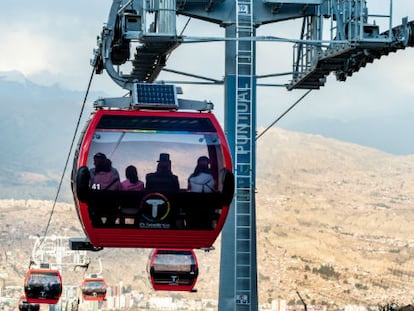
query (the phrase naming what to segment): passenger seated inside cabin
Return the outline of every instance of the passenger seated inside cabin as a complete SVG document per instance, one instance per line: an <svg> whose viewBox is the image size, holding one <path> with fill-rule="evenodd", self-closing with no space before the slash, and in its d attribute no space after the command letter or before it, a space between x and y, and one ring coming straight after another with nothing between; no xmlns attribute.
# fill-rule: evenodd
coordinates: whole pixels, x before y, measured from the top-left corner
<svg viewBox="0 0 414 311"><path fill-rule="evenodd" d="M113 169L111 160L107 158L105 154L101 153L94 154L94 165L95 167L90 170L90 185L91 189L98 190L120 190L121 184L119 178L119 173L114 167Z"/></svg>
<svg viewBox="0 0 414 311"><path fill-rule="evenodd" d="M139 181L137 169L134 165L130 165L126 168L125 172L126 180L122 181L121 186L121 190L128 191L140 191L144 190L144 184L140 179Z"/></svg>
<svg viewBox="0 0 414 311"><path fill-rule="evenodd" d="M215 186L215 182L210 169L210 163L209 158L205 156L200 156L197 161L197 164L193 172L188 179L188 190L192 192L201 192L208 193L215 192L216 187Z"/></svg>
<svg viewBox="0 0 414 311"><path fill-rule="evenodd" d="M167 153L160 153L156 172L147 174L146 177L146 188L148 191L171 192L178 192L180 188L179 189L179 184L178 177L172 173L170 155Z"/></svg>

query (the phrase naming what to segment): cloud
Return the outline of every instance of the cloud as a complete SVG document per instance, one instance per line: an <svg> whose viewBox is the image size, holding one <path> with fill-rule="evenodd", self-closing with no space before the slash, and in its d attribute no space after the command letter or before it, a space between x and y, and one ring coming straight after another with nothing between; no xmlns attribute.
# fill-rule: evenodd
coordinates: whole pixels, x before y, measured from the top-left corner
<svg viewBox="0 0 414 311"><path fill-rule="evenodd" d="M30 172L20 172L18 178L18 182L24 184L44 184L49 180L51 179L46 176L41 174Z"/></svg>
<svg viewBox="0 0 414 311"><path fill-rule="evenodd" d="M80 89L85 85L91 70L89 63L93 50L96 45L96 38L102 29L102 25L106 21L111 2L107 0L76 1L60 2L47 0L39 2L35 2L27 0L17 0L12 2L3 0L0 4L0 29L2 29L2 43L0 47L0 71L18 70L27 75L35 75L43 72L49 72L49 77L57 80L44 82L50 84L59 83L68 87Z"/></svg>
<svg viewBox="0 0 414 311"><path fill-rule="evenodd" d="M53 44L48 37L44 35L34 34L25 30L19 30L12 33L5 33L2 37L2 43L0 46L0 55L3 55L0 59L0 70L4 71L16 69L22 72L28 74L41 70L53 70L52 65L50 62L51 57L50 57L53 50Z"/></svg>
<svg viewBox="0 0 414 311"><path fill-rule="evenodd" d="M68 88L81 90L85 88L92 69L89 64L93 49L96 44L96 36L100 34L103 25L107 20L112 1L108 0L38 1L26 0L0 1L0 29L2 29L2 43L0 47L0 71L18 70L30 76L37 77L45 83L50 84L58 83ZM319 94L324 99L318 99L319 104L334 109L333 99L342 96L347 97L351 94L349 90L353 86L352 94L364 97L368 89L385 86L393 89L397 96L412 96L414 91L410 80L414 72L412 48L385 57L369 65L343 83L330 79L326 85L324 93ZM224 43L216 44L183 45L174 51L167 63L167 67L220 79L224 76ZM257 54L257 71L259 75L290 71L292 67L292 44L283 43L258 43ZM262 102L257 104L264 106L258 113L279 110L296 100L303 92L298 91L288 92L283 88L267 88L258 90ZM271 35L298 39L300 31L300 21L287 21L259 27L257 31L258 35ZM224 35L224 29L216 25L192 19L186 30L184 35L197 36L211 36ZM414 20L414 1L410 0L393 1L393 24L401 24L401 17L408 15L410 20ZM368 0L369 14L382 14L389 9L389 1ZM119 90L118 86L104 75L95 78L94 87L107 91L108 89ZM186 86L186 97L198 96L197 89L209 89L208 87ZM278 79L262 79L258 83L287 83L291 77L284 76ZM213 98L223 98L223 88L212 86L210 90ZM178 31L185 25L187 17L179 16ZM166 77L181 81L181 76L170 76L162 74L161 78ZM350 88L343 94L344 85ZM209 95L209 91L203 91L204 95ZM324 100L332 102L327 104Z"/></svg>

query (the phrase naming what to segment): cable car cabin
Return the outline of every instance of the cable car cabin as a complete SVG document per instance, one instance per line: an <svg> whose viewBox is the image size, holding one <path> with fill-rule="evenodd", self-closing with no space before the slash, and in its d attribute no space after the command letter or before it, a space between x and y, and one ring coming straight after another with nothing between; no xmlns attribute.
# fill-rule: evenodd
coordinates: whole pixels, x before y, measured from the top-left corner
<svg viewBox="0 0 414 311"><path fill-rule="evenodd" d="M72 188L78 214L86 234L93 245L97 247L178 248L182 249L207 248L211 247L223 227L234 192L234 179L229 148L224 134L218 122L212 113L167 111L121 110L101 110L96 111L87 125L75 155L72 177Z"/></svg>
<svg viewBox="0 0 414 311"><path fill-rule="evenodd" d="M30 269L27 274L25 279L24 288L27 303L36 303L55 304L59 301L62 291L62 279L59 270L34 269Z"/></svg>
<svg viewBox="0 0 414 311"><path fill-rule="evenodd" d="M26 301L26 297L23 295L19 298L18 307L19 311L39 311L40 309L40 305L37 303L29 303Z"/></svg>
<svg viewBox="0 0 414 311"><path fill-rule="evenodd" d="M81 289L83 300L88 301L101 301L105 300L107 288L107 285L104 279L100 277L93 277L89 278L85 278L82 284Z"/></svg>
<svg viewBox="0 0 414 311"><path fill-rule="evenodd" d="M198 275L198 266L197 259L193 250L167 249L155 249L150 253L149 262L147 266L147 270L149 274L149 278L154 290L177 291L192 291L196 283Z"/></svg>

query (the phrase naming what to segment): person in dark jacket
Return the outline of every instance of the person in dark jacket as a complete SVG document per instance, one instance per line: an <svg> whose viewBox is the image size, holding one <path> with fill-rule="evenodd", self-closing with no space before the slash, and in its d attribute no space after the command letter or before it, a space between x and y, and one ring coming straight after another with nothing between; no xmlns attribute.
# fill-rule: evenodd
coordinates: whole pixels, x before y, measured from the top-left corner
<svg viewBox="0 0 414 311"><path fill-rule="evenodd" d="M147 174L146 177L146 188L148 191L167 192L178 192L180 188L179 185L178 177L172 173L170 155L167 153L161 153L159 157L157 168L156 172Z"/></svg>

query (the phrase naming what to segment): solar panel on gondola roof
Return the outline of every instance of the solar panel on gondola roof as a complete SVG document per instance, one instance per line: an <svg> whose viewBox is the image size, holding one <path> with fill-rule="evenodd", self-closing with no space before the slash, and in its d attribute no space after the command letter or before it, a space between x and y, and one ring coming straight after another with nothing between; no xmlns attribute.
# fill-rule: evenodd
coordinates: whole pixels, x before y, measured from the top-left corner
<svg viewBox="0 0 414 311"><path fill-rule="evenodd" d="M139 104L147 104L168 105L176 105L177 103L176 90L174 85L162 84L149 84L141 83L137 85L138 101Z"/></svg>

